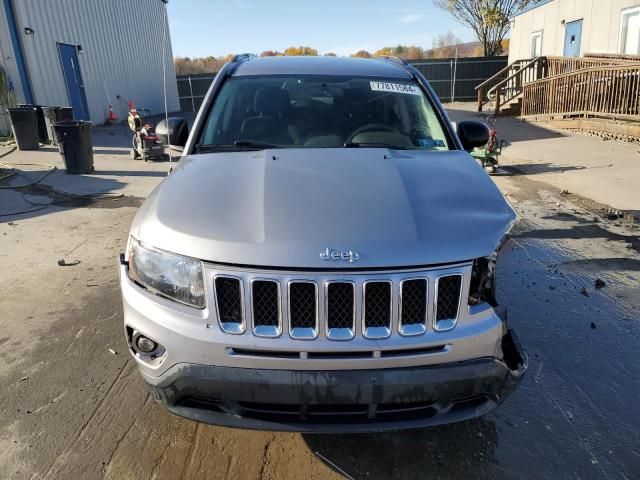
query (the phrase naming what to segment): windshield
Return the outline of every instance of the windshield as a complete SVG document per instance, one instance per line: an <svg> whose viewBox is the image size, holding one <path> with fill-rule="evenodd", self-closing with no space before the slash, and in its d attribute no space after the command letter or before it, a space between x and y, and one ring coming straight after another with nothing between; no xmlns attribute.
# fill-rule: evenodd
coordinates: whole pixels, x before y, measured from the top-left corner
<svg viewBox="0 0 640 480"><path fill-rule="evenodd" d="M317 148L382 147L398 149L449 150L444 130L429 100L415 81L366 77L292 76L248 76L231 78L223 84L197 143L196 151L209 151L217 149L268 148Z"/></svg>

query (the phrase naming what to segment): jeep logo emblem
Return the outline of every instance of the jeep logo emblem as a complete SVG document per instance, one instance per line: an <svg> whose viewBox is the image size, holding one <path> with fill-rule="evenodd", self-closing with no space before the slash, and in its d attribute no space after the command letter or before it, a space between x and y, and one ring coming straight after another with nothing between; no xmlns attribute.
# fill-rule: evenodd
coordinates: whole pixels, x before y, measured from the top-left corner
<svg viewBox="0 0 640 480"><path fill-rule="evenodd" d="M347 261L350 263L354 263L359 260L359 253L351 250L345 251L338 250L330 248L326 248L326 250L320 253L321 259L325 261Z"/></svg>

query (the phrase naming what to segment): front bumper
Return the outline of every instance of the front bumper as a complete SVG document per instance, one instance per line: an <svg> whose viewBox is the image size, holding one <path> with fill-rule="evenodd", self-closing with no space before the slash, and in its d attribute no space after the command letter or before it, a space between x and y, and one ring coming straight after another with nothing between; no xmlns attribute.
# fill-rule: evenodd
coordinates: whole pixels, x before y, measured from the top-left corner
<svg viewBox="0 0 640 480"><path fill-rule="evenodd" d="M182 364L175 365L159 378L143 375L157 400L175 414L200 422L233 427L280 431L319 432L356 432L392 430L430 426L466 420L485 414L501 403L515 390L527 368L526 355L514 333L510 330L503 338L504 359L484 358L447 364L393 369L318 371L269 370Z"/></svg>

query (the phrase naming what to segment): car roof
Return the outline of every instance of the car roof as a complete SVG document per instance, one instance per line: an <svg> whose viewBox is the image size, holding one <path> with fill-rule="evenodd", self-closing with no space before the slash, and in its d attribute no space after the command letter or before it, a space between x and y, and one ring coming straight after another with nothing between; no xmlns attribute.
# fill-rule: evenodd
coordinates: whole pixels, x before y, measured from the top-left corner
<svg viewBox="0 0 640 480"><path fill-rule="evenodd" d="M406 79L410 79L411 75L404 66L395 60L387 60L383 58L366 59L360 58L305 56L280 56L276 57L265 57L255 58L241 62L234 72L232 76L277 75L289 75L308 74L364 76Z"/></svg>

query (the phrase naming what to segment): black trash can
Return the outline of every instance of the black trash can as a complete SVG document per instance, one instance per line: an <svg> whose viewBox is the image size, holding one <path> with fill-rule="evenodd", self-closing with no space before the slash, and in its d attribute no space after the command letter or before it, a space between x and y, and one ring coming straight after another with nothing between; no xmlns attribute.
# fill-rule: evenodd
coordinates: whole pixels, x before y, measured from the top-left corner
<svg viewBox="0 0 640 480"><path fill-rule="evenodd" d="M44 107L40 105L30 104L18 104L18 107L29 107L37 109L36 115L38 131L38 135L40 143L48 143L48 137L45 119L43 109Z"/></svg>
<svg viewBox="0 0 640 480"><path fill-rule="evenodd" d="M53 123L53 129L60 152L63 156L66 170L68 174L85 174L90 173L94 170L91 134L91 122L69 120Z"/></svg>
<svg viewBox="0 0 640 480"><path fill-rule="evenodd" d="M49 141L52 145L57 145L55 135L53 129L53 123L69 120L73 120L73 111L72 107L42 107L43 113L45 119L46 129Z"/></svg>
<svg viewBox="0 0 640 480"><path fill-rule="evenodd" d="M37 118L37 109L34 107L21 106L8 109L14 136L19 150L37 150L39 147L39 136Z"/></svg>

